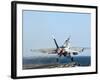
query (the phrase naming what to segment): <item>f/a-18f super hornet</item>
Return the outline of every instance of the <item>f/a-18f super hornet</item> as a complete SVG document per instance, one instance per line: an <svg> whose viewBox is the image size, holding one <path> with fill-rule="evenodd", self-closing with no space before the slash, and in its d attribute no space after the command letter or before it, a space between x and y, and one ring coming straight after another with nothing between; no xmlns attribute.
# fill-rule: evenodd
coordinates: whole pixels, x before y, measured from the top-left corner
<svg viewBox="0 0 100 80"><path fill-rule="evenodd" d="M87 49L91 49L90 48L84 47L71 47L70 44L70 36L66 39L68 40L65 40L64 44L62 46L58 46L57 42L54 36L52 36L53 39L56 46L56 48L52 48L42 49L31 49L32 52L38 52L36 51L43 53L53 54L57 54L59 57L64 56L65 57L69 56L71 60L72 62L73 60L72 54L73 55L77 55ZM57 60L58 62L58 59Z"/></svg>

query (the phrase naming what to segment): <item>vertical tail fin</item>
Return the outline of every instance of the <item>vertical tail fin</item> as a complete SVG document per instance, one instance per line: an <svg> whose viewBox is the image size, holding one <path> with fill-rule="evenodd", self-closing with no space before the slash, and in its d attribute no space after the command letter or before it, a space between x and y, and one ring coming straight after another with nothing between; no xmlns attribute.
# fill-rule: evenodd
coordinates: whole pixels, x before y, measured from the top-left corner
<svg viewBox="0 0 100 80"><path fill-rule="evenodd" d="M52 37L54 41L57 48L59 48L59 47L55 38L53 34Z"/></svg>
<svg viewBox="0 0 100 80"><path fill-rule="evenodd" d="M63 47L69 47L70 37L72 36L69 36L65 42L64 41Z"/></svg>

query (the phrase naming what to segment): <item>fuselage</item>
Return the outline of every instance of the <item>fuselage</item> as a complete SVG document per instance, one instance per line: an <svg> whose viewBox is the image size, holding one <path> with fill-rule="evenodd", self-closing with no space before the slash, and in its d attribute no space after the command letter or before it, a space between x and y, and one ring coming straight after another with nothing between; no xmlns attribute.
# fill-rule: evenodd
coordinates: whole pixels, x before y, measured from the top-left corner
<svg viewBox="0 0 100 80"><path fill-rule="evenodd" d="M61 47L57 49L57 52L59 56L63 56L61 55L66 56L71 56L73 53L73 55L77 55L79 53L77 51L73 51L68 47Z"/></svg>

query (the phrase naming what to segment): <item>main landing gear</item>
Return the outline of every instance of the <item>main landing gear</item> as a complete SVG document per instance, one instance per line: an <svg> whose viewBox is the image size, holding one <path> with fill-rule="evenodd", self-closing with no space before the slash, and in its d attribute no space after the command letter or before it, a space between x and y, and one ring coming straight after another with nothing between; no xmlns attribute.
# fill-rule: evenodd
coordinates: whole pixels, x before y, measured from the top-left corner
<svg viewBox="0 0 100 80"><path fill-rule="evenodd" d="M71 58L71 62L73 62L73 60L74 62L73 57L69 57Z"/></svg>
<svg viewBox="0 0 100 80"><path fill-rule="evenodd" d="M59 54L59 58L56 58L56 62L59 62L60 57L62 56L60 55ZM71 60L71 62L75 62L74 61L73 57L69 56L69 57ZM64 57L68 57L66 56L64 55Z"/></svg>

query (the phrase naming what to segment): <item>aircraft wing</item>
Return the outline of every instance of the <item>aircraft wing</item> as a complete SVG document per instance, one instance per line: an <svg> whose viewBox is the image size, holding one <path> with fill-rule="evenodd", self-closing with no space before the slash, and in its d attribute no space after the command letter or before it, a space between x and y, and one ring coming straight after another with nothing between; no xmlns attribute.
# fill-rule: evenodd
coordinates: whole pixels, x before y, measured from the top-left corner
<svg viewBox="0 0 100 80"><path fill-rule="evenodd" d="M34 52L48 53L51 53L52 54L56 52L56 48L48 48L44 49L32 49L29 51Z"/></svg>
<svg viewBox="0 0 100 80"><path fill-rule="evenodd" d="M87 47L70 47L70 50L78 52L83 52L85 50L91 49Z"/></svg>

